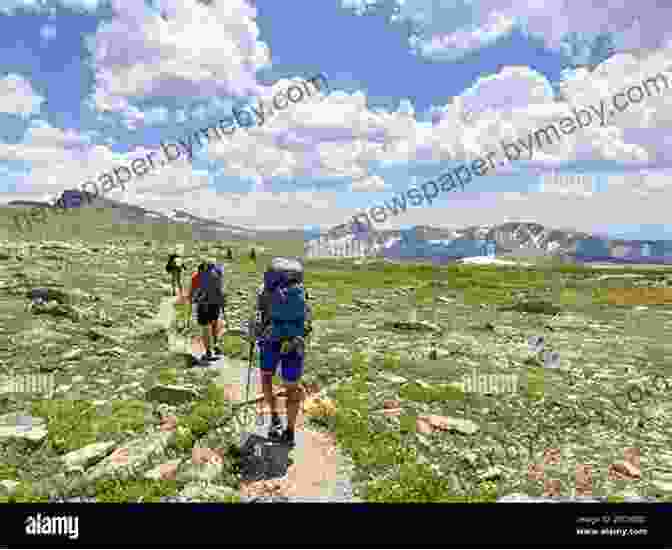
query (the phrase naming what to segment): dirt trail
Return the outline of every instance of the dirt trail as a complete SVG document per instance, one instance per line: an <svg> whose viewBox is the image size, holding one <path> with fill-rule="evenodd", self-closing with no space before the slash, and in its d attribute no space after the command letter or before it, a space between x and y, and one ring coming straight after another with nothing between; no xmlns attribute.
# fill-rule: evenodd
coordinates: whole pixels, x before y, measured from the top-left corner
<svg viewBox="0 0 672 550"><path fill-rule="evenodd" d="M303 400L312 393L310 389L302 386L302 403L296 423L296 446L291 454L293 462L287 469L286 474L279 478L248 482L241 482L240 495L247 500L259 497L287 498L293 500L301 499L327 501L339 499L338 493L352 493L349 478L344 480L343 459L338 450L335 439L332 435L305 429L305 417L303 409ZM245 397L245 387L247 379L247 365L225 359L212 362L210 368L221 370L228 383L222 385L222 390L227 400L241 403ZM264 401L259 375L256 368L250 388L250 398L257 397L256 407L257 415L262 415L266 419L270 418L270 409ZM201 336L193 336L192 341L192 355L200 357L205 351ZM281 388L276 391L278 411L282 417L286 412L286 398ZM225 323L220 320L218 333L222 335L226 331ZM265 437L267 427L263 427L257 430L258 436ZM185 297L178 297L177 303L187 303Z"/></svg>

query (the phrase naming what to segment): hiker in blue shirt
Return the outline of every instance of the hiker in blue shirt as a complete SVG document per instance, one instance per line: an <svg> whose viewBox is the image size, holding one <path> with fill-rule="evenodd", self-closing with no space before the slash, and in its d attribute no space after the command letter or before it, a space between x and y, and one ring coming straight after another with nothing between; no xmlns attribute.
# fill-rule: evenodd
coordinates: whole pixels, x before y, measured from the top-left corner
<svg viewBox="0 0 672 550"><path fill-rule="evenodd" d="M215 258L210 258L199 266L199 270L192 278L192 284L189 298L194 301L197 307L196 311L198 324L202 327L202 333L203 343L206 350L200 361L210 361L214 359L211 347L211 340L214 347L214 355L221 356L223 352L217 345L219 319L225 304L225 294L223 286L224 278L224 271L222 266L216 264Z"/></svg>
<svg viewBox="0 0 672 550"><path fill-rule="evenodd" d="M301 390L298 384L303 372L305 348L305 339L311 332L311 310L303 284L303 267L300 261L286 258L275 258L264 275L264 281L257 290L257 299L255 333L257 340L263 392L271 411L271 426L268 434L269 438L278 438L283 442L293 447L295 427L301 398ZM287 428L283 431L273 390L272 378L281 362L281 374L287 395Z"/></svg>

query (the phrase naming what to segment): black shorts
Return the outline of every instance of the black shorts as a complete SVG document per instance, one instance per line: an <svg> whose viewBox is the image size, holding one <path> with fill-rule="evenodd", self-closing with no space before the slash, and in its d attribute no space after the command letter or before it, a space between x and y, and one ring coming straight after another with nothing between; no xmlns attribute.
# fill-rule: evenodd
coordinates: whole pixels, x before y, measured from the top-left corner
<svg viewBox="0 0 672 550"><path fill-rule="evenodd" d="M197 320L198 324L204 326L210 323L218 320L222 309L222 305L212 304L199 304L197 307Z"/></svg>

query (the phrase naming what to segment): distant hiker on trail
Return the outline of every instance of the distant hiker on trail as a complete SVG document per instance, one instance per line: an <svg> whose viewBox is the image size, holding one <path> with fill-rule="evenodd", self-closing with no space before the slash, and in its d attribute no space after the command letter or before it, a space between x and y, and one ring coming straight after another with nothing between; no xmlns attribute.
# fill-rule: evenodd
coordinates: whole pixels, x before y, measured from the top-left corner
<svg viewBox="0 0 672 550"><path fill-rule="evenodd" d="M232 251L229 247L227 250L227 260L233 260L233 256Z"/></svg>
<svg viewBox="0 0 672 550"><path fill-rule="evenodd" d="M177 290L178 288L181 295L184 291L182 281L182 272L184 268L182 258L184 251L183 245L177 245L173 254L170 255L166 266L166 270L171 276L171 283L173 295L177 295Z"/></svg>
<svg viewBox="0 0 672 550"><path fill-rule="evenodd" d="M254 248L253 247L250 253L250 258L252 261L256 261L256 253Z"/></svg>
<svg viewBox="0 0 672 550"><path fill-rule="evenodd" d="M208 258L207 262L200 264L197 273L193 274L190 295L190 299L196 303L198 324L202 326L203 343L206 350L200 361L210 361L214 359L211 347L211 339L214 350L214 355L220 356L223 352L217 345L218 320L225 304L225 294L223 286L224 278L224 271L222 266L216 264L215 258Z"/></svg>
<svg viewBox="0 0 672 550"><path fill-rule="evenodd" d="M303 284L303 266L299 260L283 258L275 258L264 275L264 281L257 290L257 300L255 330L259 355L263 392L271 411L271 425L268 434L269 438L278 438L283 442L293 447L295 427L301 398L301 392L298 383L303 373L305 348L305 339L311 332L311 310ZM272 379L279 363L281 363L281 374L287 395L287 428L281 432L282 424L277 411L276 399L273 393Z"/></svg>

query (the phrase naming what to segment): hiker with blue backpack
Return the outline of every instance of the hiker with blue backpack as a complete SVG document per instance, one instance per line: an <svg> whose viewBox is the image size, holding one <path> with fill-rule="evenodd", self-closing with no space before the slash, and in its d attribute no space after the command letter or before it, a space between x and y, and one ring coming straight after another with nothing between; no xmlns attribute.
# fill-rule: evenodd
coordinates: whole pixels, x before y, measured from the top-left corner
<svg viewBox="0 0 672 550"><path fill-rule="evenodd" d="M224 288L224 271L223 266L216 264L215 258L209 258L206 262L200 264L197 272L192 278L190 298L196 305L197 322L202 328L203 343L206 351L201 358L201 362L210 361L216 356L222 356L222 351L217 345L218 321L225 305L226 298ZM212 348L214 346L214 356Z"/></svg>
<svg viewBox="0 0 672 550"><path fill-rule="evenodd" d="M311 309L303 284L303 266L299 260L284 258L275 258L265 273L263 283L258 287L255 327L263 392L271 411L271 424L268 434L269 438L278 439L292 447L294 446L294 433L301 397L301 391L298 384L303 373L305 349L305 340L312 330L311 323ZM277 409L272 380L279 363L281 364L281 375L287 396L287 428L282 432L282 425Z"/></svg>

